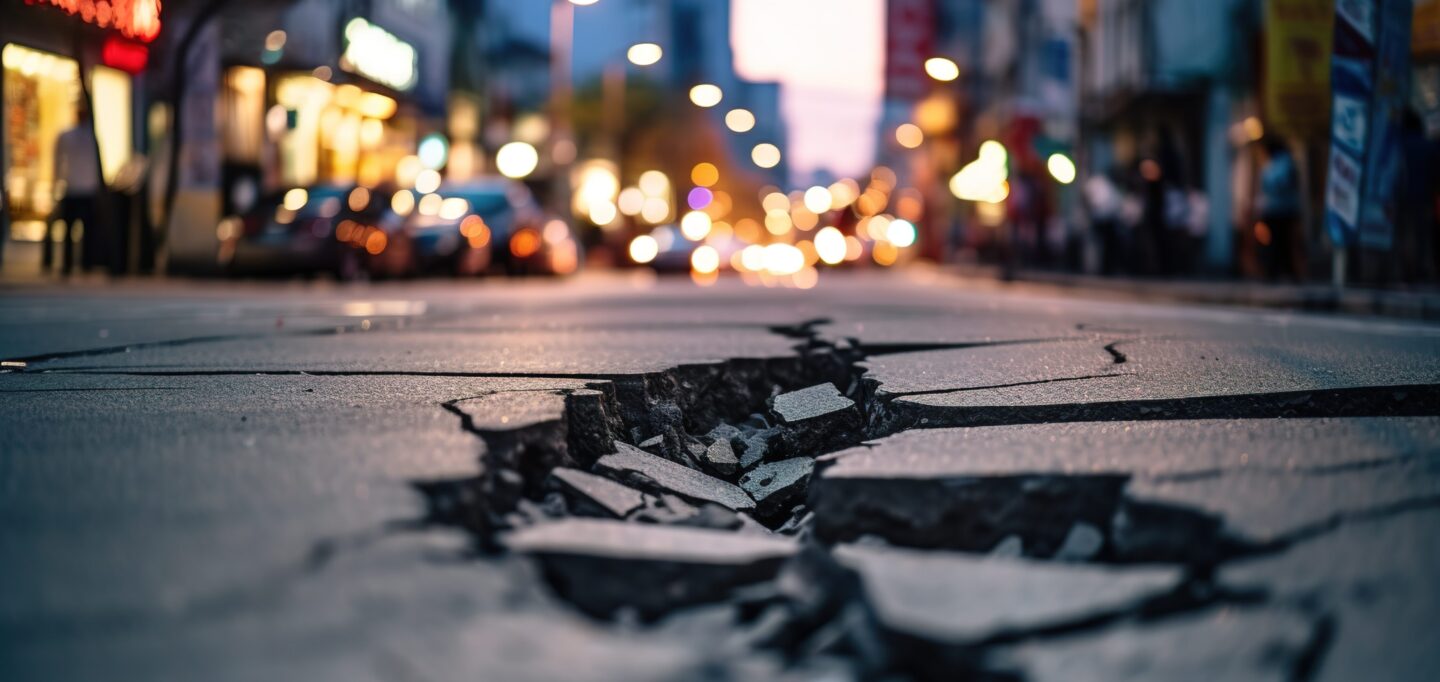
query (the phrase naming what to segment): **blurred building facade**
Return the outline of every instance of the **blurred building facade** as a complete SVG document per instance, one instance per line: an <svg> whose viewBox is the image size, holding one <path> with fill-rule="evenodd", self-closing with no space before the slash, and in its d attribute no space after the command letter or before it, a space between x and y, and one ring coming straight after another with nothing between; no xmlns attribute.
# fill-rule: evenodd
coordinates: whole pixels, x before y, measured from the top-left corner
<svg viewBox="0 0 1440 682"><path fill-rule="evenodd" d="M430 132L452 132L447 113L453 84L450 77L453 21L443 0L299 0L295 2L227 3L208 17L185 62L186 92L179 108L181 141L174 211L167 223L167 253L173 271L206 272L216 267L217 226L223 216L244 212L260 197L315 184L381 186L393 181L400 160L415 153L418 138ZM177 40L168 44L177 60L182 47Z"/></svg>
<svg viewBox="0 0 1440 682"><path fill-rule="evenodd" d="M1403 24L1409 62L1395 74L1378 74L1388 92L1407 92L1410 127L1389 123L1430 151L1440 129L1439 4L1434 0L1368 0L1338 8L1333 0L1001 0L888 0L886 101L877 162L928 193L922 250L932 258L1149 276L1237 276L1324 281L1339 266L1351 281L1381 283L1404 271L1434 283L1440 271L1435 232L1435 162L1418 153L1385 176L1404 186L1388 221L1398 225L1394 245L1354 246L1348 264L1335 265L1337 249L1325 224L1329 146L1332 48L1335 16L1357 5L1415 17ZM947 179L976 158L983 140L1002 142L1008 154L1007 198L999 204L954 200L941 190ZM1267 171L1277 175L1276 159L1294 167L1286 201L1296 203L1293 228L1267 225ZM941 57L958 66L958 76L943 82L925 76L926 57ZM898 128L909 123L922 129L925 143L912 147L896 138Z"/></svg>
<svg viewBox="0 0 1440 682"><path fill-rule="evenodd" d="M105 192L97 199L115 210L99 214L118 233L126 227L123 220L110 216L129 207L119 204L138 182L137 160L146 153L144 94L149 83L149 50L163 34L159 2L143 0L115 4L112 13L83 12L71 3L7 0L0 2L0 53L4 63L0 73L0 149L0 179L0 255L8 244L35 245L60 239L52 219L57 215L57 198L66 191L56 175L56 143L62 133L80 124L82 102L105 114L93 118L100 186L116 193ZM118 268L123 262L94 263ZM114 244L112 251L123 253L122 244ZM100 226L91 225L92 238Z"/></svg>

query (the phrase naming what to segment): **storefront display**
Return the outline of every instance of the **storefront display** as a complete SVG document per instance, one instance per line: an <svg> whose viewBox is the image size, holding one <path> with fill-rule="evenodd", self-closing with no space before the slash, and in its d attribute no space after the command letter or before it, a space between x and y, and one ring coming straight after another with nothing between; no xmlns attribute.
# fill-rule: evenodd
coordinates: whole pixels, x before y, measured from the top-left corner
<svg viewBox="0 0 1440 682"><path fill-rule="evenodd" d="M303 186L318 183L356 183L373 186L392 175L396 160L414 145L414 132L394 120L398 105L393 98L349 84L335 85L309 75L287 75L277 78L274 106L267 115L267 127L279 150L279 180L285 186Z"/></svg>
<svg viewBox="0 0 1440 682"><path fill-rule="evenodd" d="M11 43L0 49L4 70L3 108L5 144L4 175L11 240L38 241L45 237L45 225L54 209L58 189L54 182L54 148L59 135L76 124L77 107L81 97L79 65L74 59ZM88 75L95 108L107 114L96 118L96 136L104 179L111 183L133 156L131 113L133 91L131 77L120 70L96 65Z"/></svg>
<svg viewBox="0 0 1440 682"><path fill-rule="evenodd" d="M0 49L0 60L5 70L3 100L5 142L4 177L12 239L20 241L40 241L46 233L46 222L55 205L56 191L53 180L55 143L60 133L74 126L79 90L78 65L74 60L9 43Z"/></svg>

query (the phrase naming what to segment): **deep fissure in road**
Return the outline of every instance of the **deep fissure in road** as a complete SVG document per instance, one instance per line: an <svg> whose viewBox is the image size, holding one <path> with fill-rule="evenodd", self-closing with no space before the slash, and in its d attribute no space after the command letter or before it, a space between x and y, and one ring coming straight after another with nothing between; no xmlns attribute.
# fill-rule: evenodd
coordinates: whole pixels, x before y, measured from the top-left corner
<svg viewBox="0 0 1440 682"><path fill-rule="evenodd" d="M549 544L531 548L554 592L596 619L658 622L681 608L728 601L754 646L782 651L788 656L837 655L853 660L867 673L895 672L930 679L962 671L992 679L1019 679L987 654L994 647L1232 606L1251 607L1267 602L1266 594L1228 589L1214 581L1216 567L1237 558L1277 552L1365 515L1330 520L1283 537L1258 542L1230 532L1223 519L1196 509L1133 498L1126 493L1132 477L1122 474L1022 474L920 484L838 480L812 484L839 451L908 429L1041 422L1345 415L1440 414L1440 386L1385 387L992 410L917 408L880 393L861 365L868 356L972 346L981 344L864 346L854 339L832 345L819 338L816 321L772 330L796 341L796 356L683 366L659 373L594 379L583 389L492 393L444 405L485 443L476 477L415 483L428 502L428 521L470 529L482 554L511 550L502 539L561 519L600 517L641 525L726 531L739 537L793 536L796 553L710 567L679 559L611 557ZM1176 566L1184 577L1170 589L1152 590L1102 609L1038 625L1006 629L961 646L885 630L857 574L834 557L835 547L847 544L945 550L1073 564ZM1320 666L1335 623L1334 613L1310 612L1311 638L1284 660L1292 679L1309 679ZM516 411L529 417L516 426L477 423L477 414ZM1379 514L1440 506L1440 500L1419 500ZM1128 360L1113 342L1104 347L1118 365Z"/></svg>

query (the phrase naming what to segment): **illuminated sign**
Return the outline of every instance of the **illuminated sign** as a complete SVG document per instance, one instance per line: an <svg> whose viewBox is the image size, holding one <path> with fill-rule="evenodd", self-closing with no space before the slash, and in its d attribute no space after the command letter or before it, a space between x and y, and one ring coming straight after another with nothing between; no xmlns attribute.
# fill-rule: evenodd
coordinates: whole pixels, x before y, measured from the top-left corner
<svg viewBox="0 0 1440 682"><path fill-rule="evenodd" d="M146 46L111 35L102 45L101 60L107 66L132 74L137 74L144 70L148 62L149 51Z"/></svg>
<svg viewBox="0 0 1440 682"><path fill-rule="evenodd" d="M145 42L151 42L158 36L161 29L161 0L26 0L27 4L52 6L95 26L115 30L125 37Z"/></svg>
<svg viewBox="0 0 1440 682"><path fill-rule="evenodd" d="M416 83L418 74L416 49L384 29L362 18L354 18L344 28L345 49L339 64L344 69L363 76L383 85L402 91L411 89Z"/></svg>

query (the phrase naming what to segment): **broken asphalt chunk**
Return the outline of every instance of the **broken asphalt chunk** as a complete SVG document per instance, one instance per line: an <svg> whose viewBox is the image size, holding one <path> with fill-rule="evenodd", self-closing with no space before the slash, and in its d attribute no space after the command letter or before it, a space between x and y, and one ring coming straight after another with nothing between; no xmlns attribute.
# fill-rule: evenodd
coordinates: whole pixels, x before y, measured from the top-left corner
<svg viewBox="0 0 1440 682"><path fill-rule="evenodd" d="M773 400L772 409L782 423L790 428L779 432L778 447L785 454L813 454L831 447L858 442L861 438L864 419L854 401L844 396L833 384L826 383L778 395Z"/></svg>
<svg viewBox="0 0 1440 682"><path fill-rule="evenodd" d="M598 471L638 488L671 493L694 502L713 502L734 511L754 510L756 504L741 488L680 464L674 463L620 442L616 442L617 452L600 458L595 465Z"/></svg>
<svg viewBox="0 0 1440 682"><path fill-rule="evenodd" d="M551 471L554 486L561 490L573 501L571 509L578 514L590 516L606 516L621 518L644 505L644 495L638 491L606 478L571 468L561 467Z"/></svg>
<svg viewBox="0 0 1440 682"><path fill-rule="evenodd" d="M1150 600L1167 594L1179 584L1181 571L1175 568L1119 568L978 557L964 554L844 545L835 549L836 560L859 574L865 598L883 629L893 635L934 646L972 646L1005 637L1055 629L1133 612Z"/></svg>
<svg viewBox="0 0 1440 682"><path fill-rule="evenodd" d="M1061 548L1075 523L1084 523L1104 534L1120 506L1128 476L1117 474L1000 472L977 465L969 451L955 451L872 454L868 448L859 448L841 453L809 485L808 501L815 514L815 535L826 542L851 542L869 533L896 545L987 552L1011 535L1019 538L1029 556L1050 557Z"/></svg>
<svg viewBox="0 0 1440 682"><path fill-rule="evenodd" d="M1299 614L1279 609L1243 609L1227 608L1142 623L1131 623L1057 639L1041 639L1005 649L993 656L995 669L1021 674L1031 682L1119 682L1149 680L1219 680L1283 682L1294 678L1294 672L1309 652L1315 627Z"/></svg>
<svg viewBox="0 0 1440 682"><path fill-rule="evenodd" d="M557 593L593 617L610 618L623 610L632 610L644 620L651 621L678 607L724 599L732 588L773 578L787 559L797 552L797 544L781 537L692 528L576 518L537 525L507 535L502 542L513 551L536 556Z"/></svg>
<svg viewBox="0 0 1440 682"><path fill-rule="evenodd" d="M739 461L728 439L716 439L712 444L708 446L704 454L704 461L707 468L719 475L732 476L739 468Z"/></svg>
<svg viewBox="0 0 1440 682"><path fill-rule="evenodd" d="M774 398L773 409L783 423L794 425L808 420L843 416L855 409L855 402L843 396L833 384L826 383L791 392L780 394Z"/></svg>
<svg viewBox="0 0 1440 682"><path fill-rule="evenodd" d="M815 464L814 458L806 457L798 457L760 465L740 477L739 484L756 502L758 515L762 518L770 518L788 510L790 505L803 497Z"/></svg>

